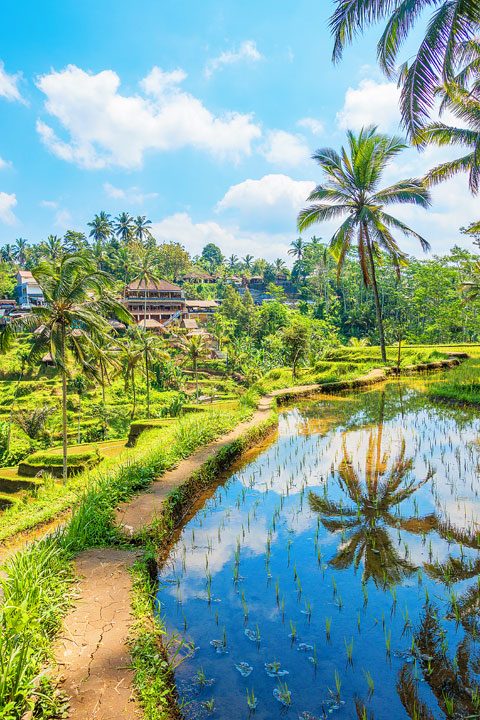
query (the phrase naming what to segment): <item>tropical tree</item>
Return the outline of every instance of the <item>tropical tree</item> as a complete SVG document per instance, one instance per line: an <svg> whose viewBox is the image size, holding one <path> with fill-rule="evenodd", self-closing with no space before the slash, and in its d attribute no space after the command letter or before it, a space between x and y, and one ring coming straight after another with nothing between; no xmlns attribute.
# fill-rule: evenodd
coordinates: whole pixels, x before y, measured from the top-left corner
<svg viewBox="0 0 480 720"><path fill-rule="evenodd" d="M445 86L442 91L443 99L442 107L448 109L464 126L458 127L447 125L439 121L430 123L418 133L417 139L419 144L424 143L433 144L439 146L455 146L463 149L463 153L461 157L439 164L426 174L425 180L428 185L436 185L460 173L468 172L469 187L472 194L477 195L480 185L480 100L473 95L469 90L454 83Z"/></svg>
<svg viewBox="0 0 480 720"><path fill-rule="evenodd" d="M285 263L282 258L277 258L274 263L275 274L278 276L284 274L287 270L287 268Z"/></svg>
<svg viewBox="0 0 480 720"><path fill-rule="evenodd" d="M71 230L67 230L64 236L64 241L63 243L65 251L69 253L77 253L87 248L88 245L85 233Z"/></svg>
<svg viewBox="0 0 480 720"><path fill-rule="evenodd" d="M114 250L110 259L112 264L113 270L121 276L123 284L123 295L125 297L129 274L131 273L133 260L130 246L126 245L127 246L121 246Z"/></svg>
<svg viewBox="0 0 480 720"><path fill-rule="evenodd" d="M15 260L15 248L10 244L8 243L2 247L0 251L0 255L2 260L7 263L13 263Z"/></svg>
<svg viewBox="0 0 480 720"><path fill-rule="evenodd" d="M13 255L14 259L20 266L24 266L27 260L29 247L28 242L26 239L20 237L16 239L13 248Z"/></svg>
<svg viewBox="0 0 480 720"><path fill-rule="evenodd" d="M120 359L122 367L126 392L130 387L132 391L132 401L131 420L135 418L137 398L136 372L143 360L143 347L139 341L138 335L132 334L123 338L120 348Z"/></svg>
<svg viewBox="0 0 480 720"><path fill-rule="evenodd" d="M228 263L229 267L231 270L235 269L238 263L239 259L235 254L232 254L228 259Z"/></svg>
<svg viewBox="0 0 480 720"><path fill-rule="evenodd" d="M242 261L246 269L249 270L251 269L252 263L254 259L254 256L247 254L243 259L242 257Z"/></svg>
<svg viewBox="0 0 480 720"><path fill-rule="evenodd" d="M306 245L301 237L300 237L295 240L291 242L290 247L288 254L294 257L298 260L302 260L306 247Z"/></svg>
<svg viewBox="0 0 480 720"><path fill-rule="evenodd" d="M45 259L54 263L59 260L62 255L64 251L63 243L61 238L56 235L49 235L45 241L40 244L40 248L41 256Z"/></svg>
<svg viewBox="0 0 480 720"><path fill-rule="evenodd" d="M72 391L76 393L78 398L77 430L77 443L80 444L81 442L81 427L82 405L82 398L85 393L87 389L87 380L83 374L77 374L72 380L70 384Z"/></svg>
<svg viewBox="0 0 480 720"><path fill-rule="evenodd" d="M94 377L100 384L102 396L102 428L103 438L105 441L107 434L107 423L106 400L105 388L110 381L111 375L119 371L121 367L121 359L120 361L121 349L117 344L110 341L91 346L92 357L89 363L94 371Z"/></svg>
<svg viewBox="0 0 480 720"><path fill-rule="evenodd" d="M140 215L133 219L133 235L141 244L153 237L150 228L152 224L151 220L147 219L146 216L140 216Z"/></svg>
<svg viewBox="0 0 480 720"><path fill-rule="evenodd" d="M11 421L16 425L21 428L26 435L31 439L36 440L44 432L46 423L48 419L55 411L55 407L46 405L37 407L32 410L24 409L12 412L11 417Z"/></svg>
<svg viewBox="0 0 480 720"><path fill-rule="evenodd" d="M134 280L138 282L138 289L144 288L144 317L143 326L146 327L147 313L147 308L148 286L152 284L156 285L160 282L160 278L157 273L157 259L156 254L152 248L146 248L148 249L143 249L139 256L137 263L133 266Z"/></svg>
<svg viewBox="0 0 480 720"><path fill-rule="evenodd" d="M377 54L380 66L389 78L398 77L402 88L400 104L403 123L413 138L422 128L434 107L437 87L451 81L455 74L457 61L462 55L465 45L480 32L480 6L477 0L394 0L337 0L330 24L334 37L333 59L337 62L341 58L345 45L371 25L387 18L387 24L377 46ZM426 9L430 9L432 13L416 54L398 69L398 56L402 46L417 23L422 21Z"/></svg>
<svg viewBox="0 0 480 720"><path fill-rule="evenodd" d="M116 236L125 244L127 244L133 236L135 231L135 227L133 218L131 217L129 213L124 211L117 216L114 220L113 229Z"/></svg>
<svg viewBox="0 0 480 720"><path fill-rule="evenodd" d="M288 324L282 331L281 337L287 364L292 367L292 379L296 380L298 365L306 356L308 349L310 338L310 334L308 325L306 321L299 319Z"/></svg>
<svg viewBox="0 0 480 720"><path fill-rule="evenodd" d="M209 348L204 335L197 334L186 337L180 339L180 349L184 357L191 362L194 375L195 383L196 395L197 401L199 396L198 375L198 362L207 357L209 353Z"/></svg>
<svg viewBox="0 0 480 720"><path fill-rule="evenodd" d="M141 348L143 353L146 384L146 406L147 418L150 418L150 376L152 363L156 361L167 361L169 356L165 349L165 343L159 336L148 332L144 329L138 329L136 333L138 344Z"/></svg>
<svg viewBox="0 0 480 720"><path fill-rule="evenodd" d="M413 179L403 180L383 189L378 189L386 166L407 146L400 138L380 134L374 126L361 130L357 135L350 131L347 133L348 149L342 147L341 154L330 148L318 149L313 157L324 173L325 182L314 189L308 198L313 204L301 211L298 217L298 226L301 231L316 223L347 216L330 240L330 247L337 261L337 274L340 275L346 256L355 241L364 284L373 290L382 357L386 363L386 352L382 313L376 274L376 265L383 252L391 261L399 274L401 265L405 264L406 256L400 249L392 233L396 231L418 240L425 251L429 249L429 242L400 220L385 211L385 207L394 204L412 204L427 208L430 204L430 194L421 181Z"/></svg>
<svg viewBox="0 0 480 720"><path fill-rule="evenodd" d="M112 225L110 215L104 211L99 212L101 213L95 215L93 220L87 224L90 229L89 237L92 238L95 243L103 244L112 236Z"/></svg>
<svg viewBox="0 0 480 720"><path fill-rule="evenodd" d="M34 336L30 353L30 361L38 361L47 350L58 369L62 380L63 480L67 479L67 381L72 365L77 365L91 372L87 354L92 344L97 346L108 337L111 328L106 318L115 317L129 324L131 317L126 308L110 294L114 282L111 277L97 268L95 261L83 254L63 255L58 264L42 261L32 272L43 293L44 305L32 307L29 313L21 317L12 319L0 335L0 352L8 349L16 333L29 329L40 329Z"/></svg>

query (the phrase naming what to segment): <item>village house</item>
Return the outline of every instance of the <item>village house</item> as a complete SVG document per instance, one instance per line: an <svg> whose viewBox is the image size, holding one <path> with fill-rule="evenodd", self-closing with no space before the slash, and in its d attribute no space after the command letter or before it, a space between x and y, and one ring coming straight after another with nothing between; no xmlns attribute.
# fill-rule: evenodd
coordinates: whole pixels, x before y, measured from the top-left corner
<svg viewBox="0 0 480 720"><path fill-rule="evenodd" d="M174 321L180 322L186 314L186 302L182 288L170 282L163 280L146 282L137 280L129 284L126 288L123 301L126 307L132 315L136 324L151 330L158 330Z"/></svg>
<svg viewBox="0 0 480 720"><path fill-rule="evenodd" d="M19 270L16 276L17 284L15 290L17 301L20 307L28 307L41 305L44 303L44 299L42 291L40 287L30 271L24 270Z"/></svg>

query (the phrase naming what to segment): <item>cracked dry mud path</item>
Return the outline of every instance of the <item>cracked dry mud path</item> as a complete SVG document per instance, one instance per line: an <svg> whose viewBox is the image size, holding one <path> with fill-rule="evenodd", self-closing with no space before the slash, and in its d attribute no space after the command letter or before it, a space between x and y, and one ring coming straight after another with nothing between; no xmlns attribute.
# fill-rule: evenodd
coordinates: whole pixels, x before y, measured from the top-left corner
<svg viewBox="0 0 480 720"><path fill-rule="evenodd" d="M132 581L128 569L135 560L135 552L106 548L86 551L80 554L76 561L76 570L80 580L78 588L80 595L64 621L62 631L55 646L55 655L61 677L61 689L70 699L69 717L76 720L136 720L142 716L133 694L133 672L130 667L131 659L126 641L132 621L130 606Z"/></svg>

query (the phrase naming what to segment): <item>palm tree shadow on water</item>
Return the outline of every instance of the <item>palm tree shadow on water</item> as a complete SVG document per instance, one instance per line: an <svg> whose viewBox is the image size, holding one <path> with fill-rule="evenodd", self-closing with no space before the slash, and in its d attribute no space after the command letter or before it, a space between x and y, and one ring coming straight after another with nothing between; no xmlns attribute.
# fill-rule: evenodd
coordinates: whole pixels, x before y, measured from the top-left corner
<svg viewBox="0 0 480 720"><path fill-rule="evenodd" d="M471 636L465 635L457 647L453 661L447 656L446 636L439 621L438 612L434 605L427 601L424 607L424 611L420 626L414 636L416 663L421 671L421 676L434 696L443 717L458 720L480 718L480 692L476 677L480 669L480 655L476 652ZM405 664L399 672L397 680L397 691L401 701L409 717L415 720L434 720L438 715L434 714L420 697L417 671L410 665Z"/></svg>
<svg viewBox="0 0 480 720"><path fill-rule="evenodd" d="M326 488L323 496L313 492L309 493L309 504L311 509L320 515L323 526L332 533L341 533L342 541L336 554L329 564L336 569L345 569L351 566L357 569L363 561L363 583L372 578L376 585L387 587L397 584L417 570L417 566L401 555L395 546L389 530L404 530L411 533L424 535L437 527L437 517L433 514L422 516L405 516L400 506L433 477L433 471L429 471L424 479L418 481L412 477L413 459L406 456L406 444L403 438L397 456L390 462L390 453L382 448L383 430L384 392L380 404L380 419L376 428L369 432L363 482L360 473L354 466L353 459L347 448L347 437L345 432L342 441L342 458L337 470L337 482L345 498L338 501L329 500Z"/></svg>

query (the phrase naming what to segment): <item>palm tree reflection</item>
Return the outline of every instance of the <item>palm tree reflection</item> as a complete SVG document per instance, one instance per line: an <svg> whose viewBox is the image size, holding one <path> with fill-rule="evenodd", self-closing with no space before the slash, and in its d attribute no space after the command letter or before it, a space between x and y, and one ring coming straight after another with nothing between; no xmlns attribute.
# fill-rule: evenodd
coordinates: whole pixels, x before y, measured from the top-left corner
<svg viewBox="0 0 480 720"><path fill-rule="evenodd" d="M389 529L400 529L417 534L425 534L437 526L436 515L404 517L401 512L401 504L409 498L433 476L432 471L421 481L410 478L414 459L406 457L406 445L403 439L397 457L390 464L388 452L382 453L383 428L381 423L369 435L363 483L353 464L352 459L347 449L346 436L343 436L343 456L338 468L338 483L346 498L339 501L331 501L326 493L323 497L315 493L310 493L309 502L311 509L320 514L322 525L331 532L341 532L344 540L330 563L334 568L343 569L353 565L356 570L363 559L364 570L363 577L364 581L372 578L376 584L386 586L397 583L418 569L406 557L402 556L393 544Z"/></svg>
<svg viewBox="0 0 480 720"><path fill-rule="evenodd" d="M419 631L415 635L416 658L422 672L422 676L435 697L444 717L449 718L478 718L480 709L480 697L478 685L475 677L479 669L480 657L474 653L474 644L466 634L457 647L454 660L451 660L447 651L446 635L439 622L436 608L427 602ZM418 682L411 665L405 664L400 671L397 680L397 691L409 717L418 720L432 720L436 717L420 698Z"/></svg>

